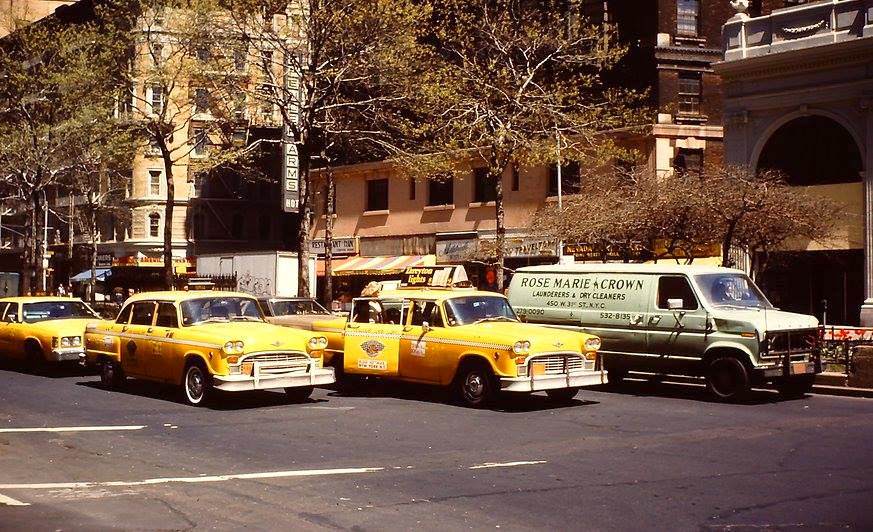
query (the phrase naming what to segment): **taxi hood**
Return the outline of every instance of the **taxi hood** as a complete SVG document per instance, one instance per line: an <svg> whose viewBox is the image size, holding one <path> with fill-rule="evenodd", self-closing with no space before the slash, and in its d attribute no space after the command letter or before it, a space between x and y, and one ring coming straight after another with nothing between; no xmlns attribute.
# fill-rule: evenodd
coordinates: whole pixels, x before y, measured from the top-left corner
<svg viewBox="0 0 873 532"><path fill-rule="evenodd" d="M47 320L26 324L33 331L48 335L61 337L66 336L83 336L88 324L101 322L100 318L77 318L73 319L57 319Z"/></svg>
<svg viewBox="0 0 873 532"><path fill-rule="evenodd" d="M311 332L260 322L233 321L235 322L207 323L182 328L200 337L205 341L222 345L229 341L243 341L245 346L243 350L247 353L261 351L289 350L306 352L306 344L313 335Z"/></svg>
<svg viewBox="0 0 873 532"><path fill-rule="evenodd" d="M562 351L582 351L585 340L594 336L573 331L518 322L500 321L502 322L485 322L455 327L453 329L468 331L471 338L487 342L512 346L516 341L528 341L532 344L528 352L535 353Z"/></svg>

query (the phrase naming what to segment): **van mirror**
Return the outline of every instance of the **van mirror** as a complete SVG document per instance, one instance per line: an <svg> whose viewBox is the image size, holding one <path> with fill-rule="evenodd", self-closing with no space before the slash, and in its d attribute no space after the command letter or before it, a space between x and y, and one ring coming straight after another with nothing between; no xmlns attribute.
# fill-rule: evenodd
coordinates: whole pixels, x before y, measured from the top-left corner
<svg viewBox="0 0 873 532"><path fill-rule="evenodd" d="M669 310L682 310L684 307L684 300L678 298L676 299L668 299L667 302Z"/></svg>

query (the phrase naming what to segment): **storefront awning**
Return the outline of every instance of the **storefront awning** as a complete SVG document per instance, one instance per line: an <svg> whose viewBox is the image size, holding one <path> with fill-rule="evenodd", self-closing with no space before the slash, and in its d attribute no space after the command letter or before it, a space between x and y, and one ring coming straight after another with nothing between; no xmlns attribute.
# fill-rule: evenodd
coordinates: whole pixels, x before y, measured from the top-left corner
<svg viewBox="0 0 873 532"><path fill-rule="evenodd" d="M91 270L87 269L72 277L70 282L81 282L89 280L91 277ZM107 277L111 276L111 268L96 268L96 280L101 281L105 280Z"/></svg>
<svg viewBox="0 0 873 532"><path fill-rule="evenodd" d="M436 265L436 255L413 255L407 256L353 257L332 262L333 276L368 275L387 275L398 274L410 267ZM319 274L324 275L323 260L319 260Z"/></svg>

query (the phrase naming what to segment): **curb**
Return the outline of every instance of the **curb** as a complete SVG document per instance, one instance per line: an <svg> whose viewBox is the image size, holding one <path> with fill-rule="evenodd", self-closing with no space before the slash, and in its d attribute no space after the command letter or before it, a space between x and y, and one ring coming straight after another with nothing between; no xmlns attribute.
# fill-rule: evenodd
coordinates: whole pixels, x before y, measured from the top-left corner
<svg viewBox="0 0 873 532"><path fill-rule="evenodd" d="M857 388L841 386L837 386L821 385L815 384L811 393L815 394L852 397L873 398L873 389L869 388Z"/></svg>

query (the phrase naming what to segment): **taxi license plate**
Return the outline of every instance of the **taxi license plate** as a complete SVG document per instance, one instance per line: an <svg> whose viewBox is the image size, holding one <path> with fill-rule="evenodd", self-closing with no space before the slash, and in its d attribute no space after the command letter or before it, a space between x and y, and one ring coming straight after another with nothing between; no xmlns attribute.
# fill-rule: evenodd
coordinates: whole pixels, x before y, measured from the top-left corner
<svg viewBox="0 0 873 532"><path fill-rule="evenodd" d="M531 375L534 376L544 375L546 372L546 365L541 363L533 363L531 366Z"/></svg>
<svg viewBox="0 0 873 532"><path fill-rule="evenodd" d="M807 363L803 362L796 362L791 364L791 374L803 374L807 373Z"/></svg>

